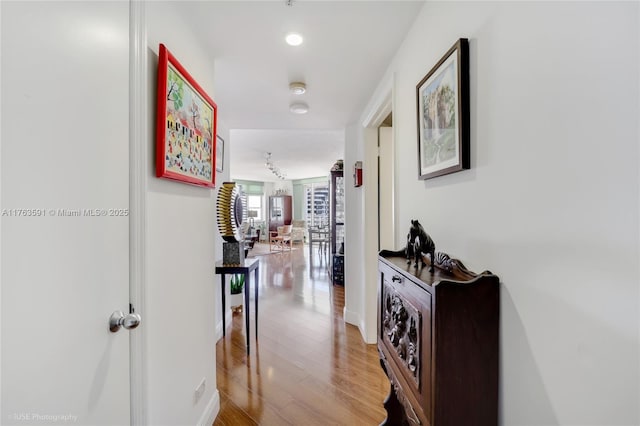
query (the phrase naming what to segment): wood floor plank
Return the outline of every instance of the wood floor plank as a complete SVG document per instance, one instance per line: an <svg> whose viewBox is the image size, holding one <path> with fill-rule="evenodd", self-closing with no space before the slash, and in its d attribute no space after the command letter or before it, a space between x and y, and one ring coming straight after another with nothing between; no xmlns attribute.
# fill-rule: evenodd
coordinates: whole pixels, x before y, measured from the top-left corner
<svg viewBox="0 0 640 426"><path fill-rule="evenodd" d="M260 256L259 321L258 340L255 340L253 296L251 302L251 355L247 358L243 315L234 314L227 335L216 344L217 383L221 398L221 408L214 426L253 425L378 425L387 416L382 404L389 390L389 383L380 366L376 345L365 344L357 327L345 323L343 318L344 288L331 286L323 261L319 266L317 254L311 267L308 257L308 248L287 253Z"/></svg>
<svg viewBox="0 0 640 426"><path fill-rule="evenodd" d="M254 425L259 425L253 419L248 416L246 412L239 408L234 402L227 398L224 403L221 403L221 409L216 419L213 424L215 426L226 425L224 426L241 425L249 426Z"/></svg>
<svg viewBox="0 0 640 426"><path fill-rule="evenodd" d="M305 406L301 406L299 401L292 401L289 405L282 410L282 415L295 425L316 426L325 426L329 424L325 416L321 412L317 412L312 408Z"/></svg>
<svg viewBox="0 0 640 426"><path fill-rule="evenodd" d="M326 407L330 410L324 410L324 414L327 421L333 424L342 424L349 425L362 424L377 425L384 419L385 415L379 416L375 416L375 407L372 414L371 407L365 405L360 401L339 390L338 388L330 384L325 383L317 378L308 378L299 385L300 394L305 396L299 400L303 400L309 407Z"/></svg>

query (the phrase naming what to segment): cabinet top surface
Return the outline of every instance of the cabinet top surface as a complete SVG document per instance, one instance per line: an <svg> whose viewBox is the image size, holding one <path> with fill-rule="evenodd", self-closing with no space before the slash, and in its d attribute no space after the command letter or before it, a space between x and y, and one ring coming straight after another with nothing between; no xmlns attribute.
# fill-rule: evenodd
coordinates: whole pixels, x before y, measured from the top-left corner
<svg viewBox="0 0 640 426"><path fill-rule="evenodd" d="M477 274L469 270L457 259L450 258L451 263L448 265L436 265L433 272L429 272L430 266L429 256L423 256L427 266L423 266L419 263L417 269L414 265L414 259L412 258L410 264L405 257L380 254L378 260L401 272L408 277L416 279L429 286L436 286L440 281L455 282L465 282L474 281L480 277L492 279L497 283L500 278L488 271Z"/></svg>

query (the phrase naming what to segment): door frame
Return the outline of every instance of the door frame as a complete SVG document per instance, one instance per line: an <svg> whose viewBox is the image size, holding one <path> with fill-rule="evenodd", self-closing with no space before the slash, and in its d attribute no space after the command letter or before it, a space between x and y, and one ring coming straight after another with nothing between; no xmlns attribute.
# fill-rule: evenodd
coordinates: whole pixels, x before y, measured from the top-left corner
<svg viewBox="0 0 640 426"><path fill-rule="evenodd" d="M147 119L148 93L147 86L147 38L145 1L129 0L129 7L129 161L129 302L142 317L141 326L129 333L130 345L130 425L148 425L148 409L146 402L147 377L145 367L147 355L145 350L146 346L145 317L146 297L146 191L148 174L147 153L148 130Z"/></svg>
<svg viewBox="0 0 640 426"><path fill-rule="evenodd" d="M396 76L394 72L386 76L376 91L362 121L364 144L365 171L363 179L364 199L364 210L377 213L373 215L365 215L363 248L364 252L364 309L362 321L362 333L367 343L372 344L376 343L377 333L377 307L378 235L378 170L377 166L378 148L378 128L389 114L394 110L394 94L396 83ZM397 141L397 126L393 126L393 139ZM394 230L397 229L397 218L394 213ZM394 180L392 187L394 199L396 193ZM367 168L367 164L373 165Z"/></svg>

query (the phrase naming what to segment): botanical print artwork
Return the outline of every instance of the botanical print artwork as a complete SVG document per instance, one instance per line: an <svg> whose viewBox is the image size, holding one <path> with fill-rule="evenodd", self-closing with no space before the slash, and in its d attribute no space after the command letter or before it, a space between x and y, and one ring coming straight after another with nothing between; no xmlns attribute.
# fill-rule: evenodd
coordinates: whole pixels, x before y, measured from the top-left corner
<svg viewBox="0 0 640 426"><path fill-rule="evenodd" d="M470 168L469 144L469 82L468 39L460 38L416 86L418 165L419 179L429 179Z"/></svg>
<svg viewBox="0 0 640 426"><path fill-rule="evenodd" d="M421 112L420 116L422 133L421 148L421 174L429 173L435 168L439 169L457 164L459 156L459 143L458 126L456 120L458 108L457 65L456 56L452 55L442 64L441 71L427 80L420 93Z"/></svg>
<svg viewBox="0 0 640 426"><path fill-rule="evenodd" d="M175 68L169 62L167 74L166 119L165 154L166 170L172 172L210 182L212 181L212 153L214 114L213 109Z"/></svg>

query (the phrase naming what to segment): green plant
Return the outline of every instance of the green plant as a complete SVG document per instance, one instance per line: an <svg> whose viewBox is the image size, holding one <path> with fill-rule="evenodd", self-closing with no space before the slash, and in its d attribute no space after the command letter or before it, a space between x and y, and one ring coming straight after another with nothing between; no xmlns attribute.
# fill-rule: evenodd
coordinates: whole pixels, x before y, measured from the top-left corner
<svg viewBox="0 0 640 426"><path fill-rule="evenodd" d="M245 280L245 278L244 274L236 274L232 276L230 283L230 288L231 294L238 294L242 293Z"/></svg>
<svg viewBox="0 0 640 426"><path fill-rule="evenodd" d="M168 74L169 87L167 95L167 101L173 101L174 108L177 112L182 108L183 104L184 85L184 81L169 67Z"/></svg>

